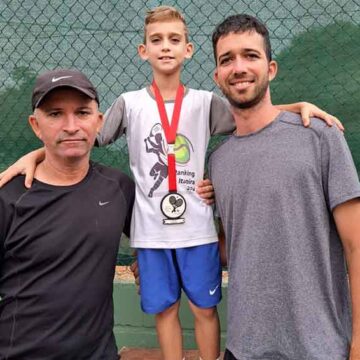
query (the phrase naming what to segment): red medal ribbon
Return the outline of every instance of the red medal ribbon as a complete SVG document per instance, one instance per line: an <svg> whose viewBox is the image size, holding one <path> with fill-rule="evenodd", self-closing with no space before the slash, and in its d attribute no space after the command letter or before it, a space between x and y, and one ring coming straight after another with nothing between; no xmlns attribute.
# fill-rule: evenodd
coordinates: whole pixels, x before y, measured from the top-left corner
<svg viewBox="0 0 360 360"><path fill-rule="evenodd" d="M180 115L182 103L184 95L184 86L181 84L179 84L176 95L174 107L171 124L169 123L165 107L164 101L158 88L154 80L152 86L154 93L162 125L167 142L168 146L168 153L167 157L168 163L168 176L169 192L177 192L176 171L176 162L174 150L174 145L176 140L176 136Z"/></svg>

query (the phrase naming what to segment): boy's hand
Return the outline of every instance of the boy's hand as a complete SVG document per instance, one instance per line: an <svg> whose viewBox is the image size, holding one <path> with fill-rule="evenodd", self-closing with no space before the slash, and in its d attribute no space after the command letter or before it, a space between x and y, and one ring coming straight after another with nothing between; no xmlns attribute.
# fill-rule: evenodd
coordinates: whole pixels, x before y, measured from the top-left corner
<svg viewBox="0 0 360 360"><path fill-rule="evenodd" d="M310 126L310 117L316 117L323 120L328 126L332 126L334 124L342 131L344 131L344 127L340 121L339 119L338 119L334 116L320 109L320 108L313 104L306 102L301 102L300 105L300 112L304 126L306 127Z"/></svg>
<svg viewBox="0 0 360 360"><path fill-rule="evenodd" d="M17 162L10 166L4 171L0 173L0 188L16 176L21 174L24 175L25 173L25 187L30 188L33 180L33 176L35 171L36 165L35 163L32 167L31 165L26 168L22 165L21 158Z"/></svg>
<svg viewBox="0 0 360 360"><path fill-rule="evenodd" d="M130 266L130 270L131 270L133 274L135 279L135 283L137 287L137 291L139 295L140 293L140 281L138 265L137 260L136 259Z"/></svg>
<svg viewBox="0 0 360 360"><path fill-rule="evenodd" d="M196 185L196 191L203 200L207 205L210 205L214 203L215 199L214 189L212 183L209 179L203 179L205 180L200 180Z"/></svg>
<svg viewBox="0 0 360 360"><path fill-rule="evenodd" d="M302 121L304 126L306 127L310 126L311 121L310 118L312 117L316 117L324 121L328 126L332 126L334 124L340 129L338 130L344 131L344 127L340 121L340 120L324 111L315 105L307 102L301 102L297 103L283 105L275 105L279 110L288 111L298 113L301 115Z"/></svg>
<svg viewBox="0 0 360 360"><path fill-rule="evenodd" d="M0 189L4 185L14 177L21 174L25 175L25 187L30 188L32 184L37 164L44 159L44 149L42 148L31 152L27 154L22 157L0 174Z"/></svg>

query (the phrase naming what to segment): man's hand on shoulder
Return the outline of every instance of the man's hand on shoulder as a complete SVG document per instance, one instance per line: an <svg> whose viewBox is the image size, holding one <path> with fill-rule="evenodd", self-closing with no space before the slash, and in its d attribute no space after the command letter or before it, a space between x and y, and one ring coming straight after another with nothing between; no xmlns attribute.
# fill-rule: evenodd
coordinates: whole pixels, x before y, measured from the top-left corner
<svg viewBox="0 0 360 360"><path fill-rule="evenodd" d="M196 190L197 194L201 197L206 204L209 205L213 204L215 200L214 189L212 183L210 179L203 179L205 180L200 180L196 185Z"/></svg>

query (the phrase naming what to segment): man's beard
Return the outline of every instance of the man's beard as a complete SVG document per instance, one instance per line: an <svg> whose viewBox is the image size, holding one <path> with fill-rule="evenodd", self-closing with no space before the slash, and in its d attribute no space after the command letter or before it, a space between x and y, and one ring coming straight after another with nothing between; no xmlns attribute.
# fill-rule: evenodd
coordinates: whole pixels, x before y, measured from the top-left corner
<svg viewBox="0 0 360 360"><path fill-rule="evenodd" d="M264 98L269 85L269 81L264 82L266 83L261 83L259 87L255 89L255 96L251 99L246 101L241 101L235 98L231 97L230 92L224 91L224 89L221 89L223 93L233 107L240 109L248 109L253 107L262 101L263 97Z"/></svg>

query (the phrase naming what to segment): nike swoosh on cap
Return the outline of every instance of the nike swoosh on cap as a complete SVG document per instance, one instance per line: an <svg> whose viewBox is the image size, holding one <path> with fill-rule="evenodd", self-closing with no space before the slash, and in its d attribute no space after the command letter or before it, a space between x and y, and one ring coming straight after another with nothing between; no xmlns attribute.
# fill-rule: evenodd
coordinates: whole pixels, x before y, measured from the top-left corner
<svg viewBox="0 0 360 360"><path fill-rule="evenodd" d="M56 82L62 79L70 78L73 76L62 76L57 78L53 77L52 80L52 82Z"/></svg>

